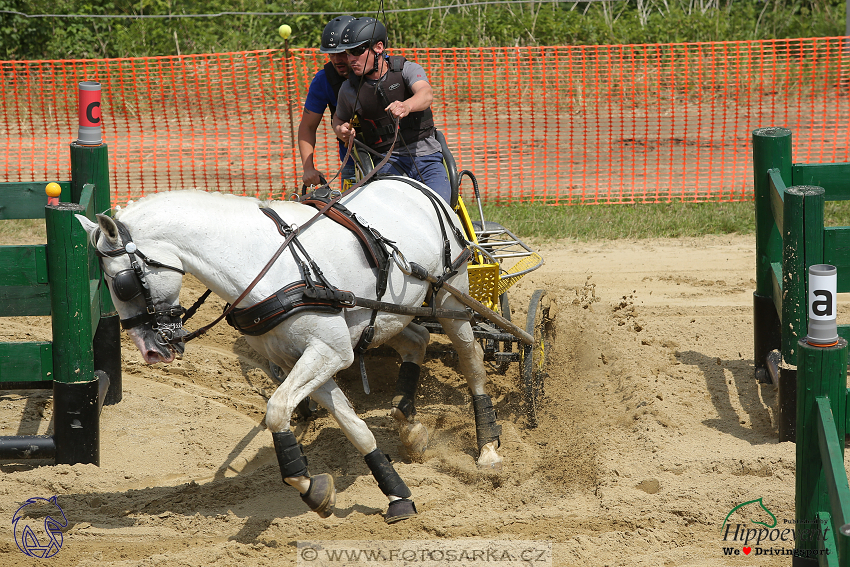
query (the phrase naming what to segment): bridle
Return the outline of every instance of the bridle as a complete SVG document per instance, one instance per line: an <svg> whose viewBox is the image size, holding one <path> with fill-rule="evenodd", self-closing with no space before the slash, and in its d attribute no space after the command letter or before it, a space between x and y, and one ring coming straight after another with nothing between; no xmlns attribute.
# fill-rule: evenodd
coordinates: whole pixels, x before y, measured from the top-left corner
<svg viewBox="0 0 850 567"><path fill-rule="evenodd" d="M136 255L148 266L167 269L185 275L185 270L162 263L147 256L138 249L125 225L117 220L113 219L123 242L123 247L103 252L96 247L100 231L99 227L92 238L96 253L99 257L104 275L112 280L112 291L119 300L127 302L142 294L146 304L146 310L135 316L119 320L123 329L129 329L150 323L158 344L179 353L183 352L183 331L181 318L186 310L180 305L157 308L153 301L149 286ZM110 276L103 267L103 257L119 257L125 254L129 257L131 268L120 271Z"/></svg>

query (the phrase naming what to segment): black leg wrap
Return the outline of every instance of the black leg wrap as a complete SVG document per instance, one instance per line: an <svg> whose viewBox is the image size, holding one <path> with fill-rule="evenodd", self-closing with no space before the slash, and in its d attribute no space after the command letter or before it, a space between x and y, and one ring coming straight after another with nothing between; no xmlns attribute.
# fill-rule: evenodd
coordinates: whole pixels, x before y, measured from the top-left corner
<svg viewBox="0 0 850 567"><path fill-rule="evenodd" d="M409 498L412 494L404 482L397 473L387 458L380 449L376 449L364 457L367 465L378 483L379 487L386 496L396 496L402 498Z"/></svg>
<svg viewBox="0 0 850 567"><path fill-rule="evenodd" d="M493 441L500 442L501 426L496 423L496 413L489 395L486 394L482 395L473 395L473 403L478 447L480 451L483 446Z"/></svg>
<svg viewBox="0 0 850 567"><path fill-rule="evenodd" d="M307 470L307 459L303 456L301 447L297 442L294 433L288 430L285 431L272 433L275 450L283 479L290 477L309 476Z"/></svg>
<svg viewBox="0 0 850 567"><path fill-rule="evenodd" d="M392 406L399 409L408 419L414 416L416 413L414 402L420 375L420 366L411 362L402 362L396 386L396 391L392 402Z"/></svg>

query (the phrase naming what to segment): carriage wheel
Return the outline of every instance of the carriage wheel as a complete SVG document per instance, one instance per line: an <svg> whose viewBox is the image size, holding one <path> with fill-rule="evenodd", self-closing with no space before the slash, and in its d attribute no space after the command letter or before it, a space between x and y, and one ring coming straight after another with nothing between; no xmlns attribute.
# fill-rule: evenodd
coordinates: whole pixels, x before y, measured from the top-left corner
<svg viewBox="0 0 850 567"><path fill-rule="evenodd" d="M499 304L501 315L510 322L511 320L511 312L507 292L503 292L499 297ZM510 361L505 361L498 364L497 371L500 375L505 375L510 365ZM502 352L508 353L512 352L513 341L502 341Z"/></svg>
<svg viewBox="0 0 850 567"><path fill-rule="evenodd" d="M530 301L527 318L526 331L535 338L532 346L522 344L521 373L523 384L523 391L529 423L532 428L537 426L537 411L544 394L544 383L548 375L548 369L552 337L552 322L549 316L549 306L544 300L547 291L541 289L534 292Z"/></svg>
<svg viewBox="0 0 850 567"><path fill-rule="evenodd" d="M507 292L503 292L503 293L499 295L499 301L500 311L502 316L509 321L511 321L511 311L508 298Z"/></svg>

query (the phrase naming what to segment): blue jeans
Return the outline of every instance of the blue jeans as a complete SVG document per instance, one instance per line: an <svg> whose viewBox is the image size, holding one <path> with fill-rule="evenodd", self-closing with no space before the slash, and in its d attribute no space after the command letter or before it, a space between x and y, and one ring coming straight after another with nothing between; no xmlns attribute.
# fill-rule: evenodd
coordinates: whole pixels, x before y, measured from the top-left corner
<svg viewBox="0 0 850 567"><path fill-rule="evenodd" d="M388 161L379 172L383 174L403 175L422 182L442 197L449 204L451 197L451 189L445 167L443 163L443 157L441 151L436 153L423 156L392 155Z"/></svg>

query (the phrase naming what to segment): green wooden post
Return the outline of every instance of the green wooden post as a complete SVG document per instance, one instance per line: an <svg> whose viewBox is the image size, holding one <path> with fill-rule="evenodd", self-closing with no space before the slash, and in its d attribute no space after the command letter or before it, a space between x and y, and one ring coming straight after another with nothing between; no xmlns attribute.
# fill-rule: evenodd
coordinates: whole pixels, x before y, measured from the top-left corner
<svg viewBox="0 0 850 567"><path fill-rule="evenodd" d="M109 378L109 386L104 402L105 406L120 402L123 394L120 349L120 321L106 284L101 281L101 316L95 336L95 369L104 371ZM105 143L98 146L87 146L70 143L72 177L71 182L72 201L79 202L85 184L94 184L94 212L108 214L111 208L111 197L108 161L108 147Z"/></svg>
<svg viewBox="0 0 850 567"><path fill-rule="evenodd" d="M770 127L757 129L752 132L755 200L756 244L756 294L763 297L768 297L772 294L770 275L771 255L777 256L772 261L776 261L780 251L771 249L770 242L771 233L774 229L774 222L770 204L770 183L768 170L777 168L786 186L791 186L791 172L792 160L791 156L792 142L791 131L784 128Z"/></svg>
<svg viewBox="0 0 850 567"><path fill-rule="evenodd" d="M96 212L104 214L111 206L111 198L108 163L108 147L105 143L98 146L82 146L72 142L70 146L71 160L71 201L79 202L84 185L89 183L95 185L96 191Z"/></svg>
<svg viewBox="0 0 850 567"><path fill-rule="evenodd" d="M83 207L75 203L62 203L45 208L48 271L51 289L52 334L54 377L54 434L57 464L89 463L99 465L99 422L98 381L94 374L94 367L87 234L73 214L83 212Z"/></svg>
<svg viewBox="0 0 850 567"><path fill-rule="evenodd" d="M818 431L819 412L818 399L827 399L833 416L832 422L840 448L842 462L835 465L843 472L844 441L846 430L847 393L846 380L848 354L847 341L840 338L837 345L830 347L817 347L809 345L804 338L798 342L799 359L797 393L797 420L795 517L798 527L826 527L816 521L819 512L832 510L819 446ZM799 531L813 536L807 539L797 538L796 548L803 550L817 550L819 546L818 536L810 531ZM846 536L842 535L839 540L839 553L846 548ZM828 535L839 537L832 525ZM842 558L844 566L848 559L845 553ZM850 493L840 495L846 500L850 497ZM846 488L846 472L843 483Z"/></svg>
<svg viewBox="0 0 850 567"><path fill-rule="evenodd" d="M75 143L70 143L70 150L72 179L71 180L71 201L79 204L84 185L91 184L95 185L94 195L95 213L108 213L111 208L111 196L108 165L108 148L106 144L98 146L82 146ZM106 285L102 286L101 300L104 314L116 312Z"/></svg>
<svg viewBox="0 0 850 567"><path fill-rule="evenodd" d="M774 350L782 350L780 315L777 310L782 298L774 298L771 263L780 263L782 254L782 237L777 226L783 219L774 219L774 208L771 203L772 191L769 171L776 171L786 186L790 184L791 174L791 132L783 128L759 128L752 133L755 198L756 240L756 290L753 295L754 361L754 375L759 382L768 382L768 355ZM788 422L793 423L793 415L789 415ZM781 432L789 427L780 427Z"/></svg>
<svg viewBox="0 0 850 567"><path fill-rule="evenodd" d="M783 207L782 260L782 280L783 295L781 319L781 349L783 364L780 370L778 389L778 425L780 442L794 441L796 429L797 343L806 334L804 321L807 315L807 299L804 295L806 271L805 267L804 246L804 206L805 196L791 187L786 192Z"/></svg>
<svg viewBox="0 0 850 567"><path fill-rule="evenodd" d="M73 214L82 212L82 207L74 203L60 203L59 205L46 207L47 256L49 277L51 288L51 308L53 332L54 370L54 380L65 383L89 381L93 379L92 326L91 319L87 237L86 233Z"/></svg>

